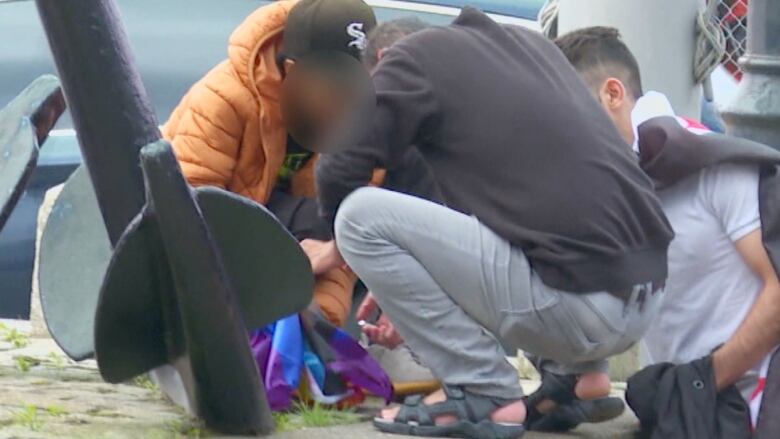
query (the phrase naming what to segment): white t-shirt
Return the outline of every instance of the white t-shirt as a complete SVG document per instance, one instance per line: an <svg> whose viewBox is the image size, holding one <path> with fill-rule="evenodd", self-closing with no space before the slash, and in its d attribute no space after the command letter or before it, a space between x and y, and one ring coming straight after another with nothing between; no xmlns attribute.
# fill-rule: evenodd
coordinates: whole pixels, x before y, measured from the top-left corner
<svg viewBox="0 0 780 439"><path fill-rule="evenodd" d="M658 193L665 212L676 234L670 245L668 254L669 274L661 310L643 340L643 361L646 365L661 362L685 363L703 357L728 340L745 318L762 289L763 281L748 267L733 243L760 228L758 193L759 175L757 166L725 164L706 169ZM737 385L746 397L754 390L760 365L745 377Z"/></svg>
<svg viewBox="0 0 780 439"><path fill-rule="evenodd" d="M757 167L742 165L720 165L706 170L658 194L665 211L676 233L669 250L669 278L662 308L641 345L641 361L644 366L658 362L685 363L704 356L731 337L751 309L762 287L762 281L748 268L732 243L760 228L758 193L759 177ZM692 121L676 117L667 98L661 93L650 91L637 101L631 115L635 138L640 124L656 116L673 116L688 131L700 135L708 133L706 127ZM772 353L735 383L750 405L752 422L755 427L759 412L770 359ZM638 145L635 140L634 148L638 153Z"/></svg>

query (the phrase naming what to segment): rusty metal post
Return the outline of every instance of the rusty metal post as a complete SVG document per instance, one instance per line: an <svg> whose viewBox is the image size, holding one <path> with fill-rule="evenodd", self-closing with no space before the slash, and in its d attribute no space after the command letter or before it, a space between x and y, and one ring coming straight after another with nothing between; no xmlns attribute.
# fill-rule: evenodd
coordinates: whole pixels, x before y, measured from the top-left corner
<svg viewBox="0 0 780 439"><path fill-rule="evenodd" d="M780 0L752 0L749 4L747 52L740 62L744 71L744 75L741 82L735 100L722 112L729 134L753 140L780 149Z"/></svg>

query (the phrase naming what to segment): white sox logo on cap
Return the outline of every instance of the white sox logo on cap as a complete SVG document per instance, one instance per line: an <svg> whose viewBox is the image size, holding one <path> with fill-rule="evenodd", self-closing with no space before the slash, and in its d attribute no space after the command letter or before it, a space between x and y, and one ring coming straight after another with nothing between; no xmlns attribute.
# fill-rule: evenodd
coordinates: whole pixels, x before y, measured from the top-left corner
<svg viewBox="0 0 780 439"><path fill-rule="evenodd" d="M367 44L367 40L366 35L363 31L364 24L359 22L355 22L349 24L346 29L348 35L354 39L348 43L348 47L354 47L362 51L366 48Z"/></svg>

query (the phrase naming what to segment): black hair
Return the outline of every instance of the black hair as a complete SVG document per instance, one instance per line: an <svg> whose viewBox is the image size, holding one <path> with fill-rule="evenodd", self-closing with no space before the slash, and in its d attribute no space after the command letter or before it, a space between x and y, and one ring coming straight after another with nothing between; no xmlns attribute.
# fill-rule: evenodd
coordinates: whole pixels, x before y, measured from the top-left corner
<svg viewBox="0 0 780 439"><path fill-rule="evenodd" d="M384 22L379 24L369 33L367 44L362 57L364 63L369 69L373 69L378 64L379 60L378 54L380 50L390 47L397 41L406 36L426 28L430 25L417 17L409 16Z"/></svg>
<svg viewBox="0 0 780 439"><path fill-rule="evenodd" d="M611 27L594 26L573 31L555 39L554 41L578 72L586 77L586 82L601 82L611 76L620 78L636 100L643 95L640 71L637 60L623 41L618 30Z"/></svg>

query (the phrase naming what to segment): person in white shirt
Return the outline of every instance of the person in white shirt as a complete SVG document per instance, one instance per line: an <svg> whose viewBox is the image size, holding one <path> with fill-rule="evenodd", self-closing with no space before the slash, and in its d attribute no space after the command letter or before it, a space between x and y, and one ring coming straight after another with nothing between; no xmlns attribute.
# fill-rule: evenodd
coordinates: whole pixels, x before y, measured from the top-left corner
<svg viewBox="0 0 780 439"><path fill-rule="evenodd" d="M661 309L642 342L643 364L665 362L686 363L712 353L716 384L719 390L735 384L750 404L754 424L760 402L759 378L780 340L780 283L762 242L759 208L759 175L757 167L751 165L721 164L706 168L676 184L658 191L665 212L676 234L669 248L669 275ZM636 127L646 120L659 116L675 116L668 100L658 92L642 93L640 72L636 61L614 28L594 27L572 32L557 39L556 43L576 68L597 99L616 124L627 143L637 150ZM706 133L706 127L693 121L677 118L679 123L696 134Z"/></svg>

